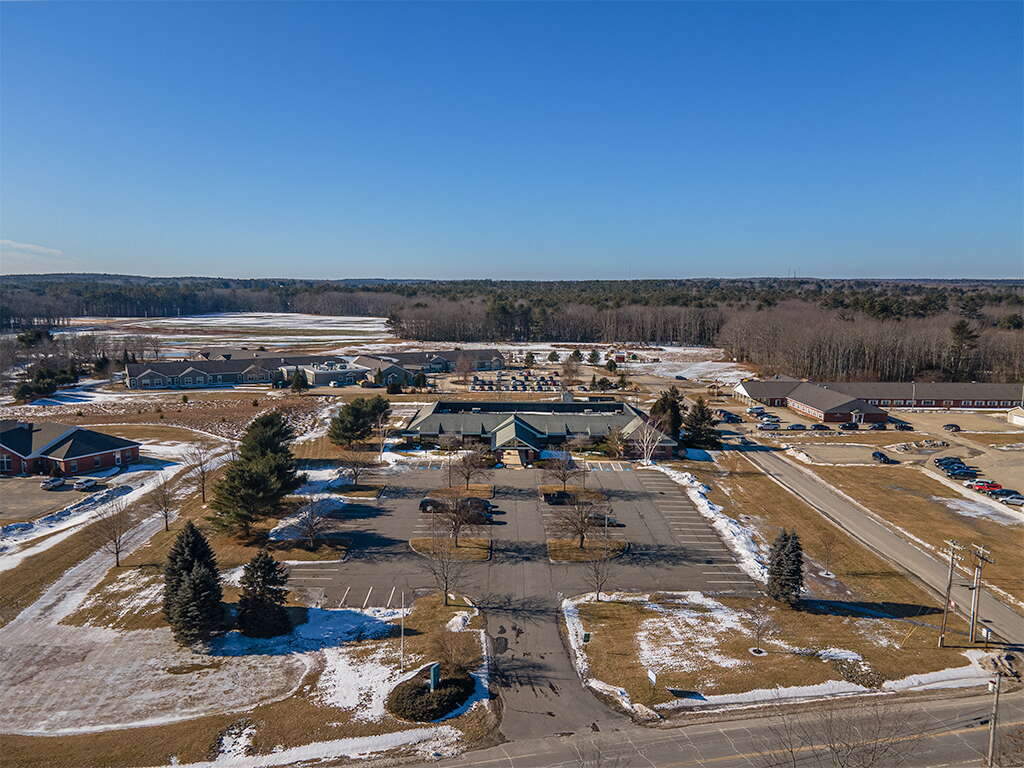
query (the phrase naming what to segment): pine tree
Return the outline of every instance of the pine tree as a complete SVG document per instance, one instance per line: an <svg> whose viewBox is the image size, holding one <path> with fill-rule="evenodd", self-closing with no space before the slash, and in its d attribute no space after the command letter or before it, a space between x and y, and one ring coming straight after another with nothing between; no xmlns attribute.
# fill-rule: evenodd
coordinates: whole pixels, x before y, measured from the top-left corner
<svg viewBox="0 0 1024 768"><path fill-rule="evenodd" d="M792 531L787 542L784 572L784 583L789 602L794 605L799 603L803 589L804 582L803 573L803 561L802 546L797 531Z"/></svg>
<svg viewBox="0 0 1024 768"><path fill-rule="evenodd" d="M524 366L527 368L531 368L535 365L536 359L535 355L532 351L528 351L524 357Z"/></svg>
<svg viewBox="0 0 1024 768"><path fill-rule="evenodd" d="M579 349L574 349L570 355L570 359L578 363L583 361L583 356Z"/></svg>
<svg viewBox="0 0 1024 768"><path fill-rule="evenodd" d="M597 350L593 348L590 352L587 359L589 364L595 366L600 364L600 356Z"/></svg>
<svg viewBox="0 0 1024 768"><path fill-rule="evenodd" d="M420 389L428 387L428 382L427 377L423 371L419 371L414 375L413 382L413 386Z"/></svg>
<svg viewBox="0 0 1024 768"><path fill-rule="evenodd" d="M776 601L788 602L785 587L785 575L786 555L789 539L788 534L783 528L777 535L771 546L768 561L767 584L766 589L769 596Z"/></svg>
<svg viewBox="0 0 1024 768"><path fill-rule="evenodd" d="M222 594L218 572L201 563L197 563L183 579L176 592L172 612L174 619L171 625L173 636L180 645L189 646L208 641L212 634L221 629L223 617Z"/></svg>
<svg viewBox="0 0 1024 768"><path fill-rule="evenodd" d="M767 593L774 599L794 605L799 601L803 586L803 566L802 547L796 531L787 532L784 528L777 536L771 547L769 555Z"/></svg>
<svg viewBox="0 0 1024 768"><path fill-rule="evenodd" d="M683 421L686 432L686 443L692 447L715 449L720 447L719 435L715 427L715 418L703 398L698 398L693 407L688 410Z"/></svg>
<svg viewBox="0 0 1024 768"><path fill-rule="evenodd" d="M269 512L280 498L278 491L280 487L275 477L267 468L268 463L278 461L272 455L254 462L236 461L230 464L214 489L214 496L210 506L214 513L206 518L215 529L237 535L248 536L252 525L260 515Z"/></svg>
<svg viewBox="0 0 1024 768"><path fill-rule="evenodd" d="M216 572L217 570L216 558L207 540L192 521L188 521L178 535L168 555L164 570L164 583L163 612L166 620L171 624L175 622L174 610L177 593L186 576L192 571L196 564L201 564Z"/></svg>
<svg viewBox="0 0 1024 768"><path fill-rule="evenodd" d="M356 442L368 438L372 432L374 424L373 416L369 408L369 401L364 398L357 398L342 407L338 413L331 421L328 432L328 437L334 444L347 447Z"/></svg>
<svg viewBox="0 0 1024 768"><path fill-rule="evenodd" d="M290 388L291 387L292 392L301 393L310 388L307 377L304 371L298 369L292 377Z"/></svg>
<svg viewBox="0 0 1024 768"><path fill-rule="evenodd" d="M249 424L239 446L239 456L242 460L247 461L259 458L269 453L289 454L288 444L294 439L294 432L279 411L273 411L257 417Z"/></svg>
<svg viewBox="0 0 1024 768"><path fill-rule="evenodd" d="M272 637L290 631L290 622L284 606L288 591L286 587L288 576L287 569L276 561L265 551L261 551L245 565L240 583L242 590L239 601L237 618L239 627L243 634L255 637Z"/></svg>
<svg viewBox="0 0 1024 768"><path fill-rule="evenodd" d="M651 415L658 423L666 434L676 440L682 426L683 418L679 400L680 394L674 386L668 390L662 391L650 410Z"/></svg>

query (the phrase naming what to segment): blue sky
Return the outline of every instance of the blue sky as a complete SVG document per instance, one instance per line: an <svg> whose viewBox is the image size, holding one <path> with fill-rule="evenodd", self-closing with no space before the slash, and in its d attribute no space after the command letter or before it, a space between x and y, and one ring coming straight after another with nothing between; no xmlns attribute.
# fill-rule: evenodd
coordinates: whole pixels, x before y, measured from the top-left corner
<svg viewBox="0 0 1024 768"><path fill-rule="evenodd" d="M5 4L1 6L0 272L93 271L162 275L549 279L773 275L969 277L1022 277L1022 7L1020 3L476 3L103 3Z"/></svg>

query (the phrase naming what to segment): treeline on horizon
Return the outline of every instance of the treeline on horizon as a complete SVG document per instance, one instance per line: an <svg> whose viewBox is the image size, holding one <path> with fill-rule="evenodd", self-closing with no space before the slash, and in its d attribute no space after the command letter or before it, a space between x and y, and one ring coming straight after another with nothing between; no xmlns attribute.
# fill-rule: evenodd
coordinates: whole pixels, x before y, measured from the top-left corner
<svg viewBox="0 0 1024 768"><path fill-rule="evenodd" d="M4 276L0 290L0 320L7 331L35 325L61 326L80 316L154 317L224 312L302 312L311 314L387 316L397 336L410 339L452 342L635 342L722 347L731 358L758 366L765 373L777 372L822 380L835 379L1024 381L1024 283L1013 281L832 280L807 278L771 278L608 281L399 281L377 280L317 281L308 280L128 277L107 275Z"/></svg>

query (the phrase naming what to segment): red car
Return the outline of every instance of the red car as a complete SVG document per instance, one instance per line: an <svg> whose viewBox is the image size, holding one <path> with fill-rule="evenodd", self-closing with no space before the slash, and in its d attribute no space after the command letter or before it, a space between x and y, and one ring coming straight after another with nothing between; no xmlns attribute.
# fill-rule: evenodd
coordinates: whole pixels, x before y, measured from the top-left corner
<svg viewBox="0 0 1024 768"><path fill-rule="evenodd" d="M965 486L972 489L980 491L988 491L997 490L1002 488L1001 484L986 480L976 480L965 483Z"/></svg>

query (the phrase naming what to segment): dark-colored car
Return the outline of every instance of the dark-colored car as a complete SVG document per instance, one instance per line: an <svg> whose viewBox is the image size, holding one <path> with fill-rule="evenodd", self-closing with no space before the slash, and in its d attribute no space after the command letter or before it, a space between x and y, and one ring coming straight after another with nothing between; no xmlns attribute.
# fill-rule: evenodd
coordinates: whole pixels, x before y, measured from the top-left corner
<svg viewBox="0 0 1024 768"><path fill-rule="evenodd" d="M961 431L960 426L954 423L945 424L942 428L946 431L951 432L957 432Z"/></svg>
<svg viewBox="0 0 1024 768"><path fill-rule="evenodd" d="M554 506L560 506L574 503L575 499L575 495L566 491L557 491L543 494L543 499L545 503Z"/></svg>
<svg viewBox="0 0 1024 768"><path fill-rule="evenodd" d="M816 423L811 425L810 429L814 431L831 431L831 429L825 424Z"/></svg>
<svg viewBox="0 0 1024 768"><path fill-rule="evenodd" d="M874 451L872 454L872 459L877 462L883 464L893 464L898 463L882 451Z"/></svg>
<svg viewBox="0 0 1024 768"><path fill-rule="evenodd" d="M797 423L794 423L787 425L786 429L793 431L801 431L806 429L805 425Z"/></svg>
<svg viewBox="0 0 1024 768"><path fill-rule="evenodd" d="M945 464L956 463L963 463L963 461L960 457L948 456L942 457L937 457L933 459L935 464L941 466Z"/></svg>
<svg viewBox="0 0 1024 768"><path fill-rule="evenodd" d="M902 422L897 422L894 426L895 429L899 431L913 431L914 427L908 423Z"/></svg>
<svg viewBox="0 0 1024 768"><path fill-rule="evenodd" d="M867 429L874 431L887 430L887 425L883 422L877 422L871 424Z"/></svg>
<svg viewBox="0 0 1024 768"><path fill-rule="evenodd" d="M993 490L987 492L988 495L994 498L1012 497L1021 495L1019 491L1013 489L1002 488Z"/></svg>
<svg viewBox="0 0 1024 768"><path fill-rule="evenodd" d="M611 515L606 515L594 512L588 514L587 518L591 525L603 527L625 527L623 523L619 522L616 518Z"/></svg>
<svg viewBox="0 0 1024 768"><path fill-rule="evenodd" d="M850 431L859 429L859 424L855 422L848 422L840 424L840 430Z"/></svg>
<svg viewBox="0 0 1024 768"><path fill-rule="evenodd" d="M447 504L441 500L429 498L423 498L419 505L419 511L426 513L437 513L445 511L447 508Z"/></svg>
<svg viewBox="0 0 1024 768"><path fill-rule="evenodd" d="M488 500L476 497L466 497L459 502L471 510L489 513L493 509L494 505Z"/></svg>
<svg viewBox="0 0 1024 768"><path fill-rule="evenodd" d="M767 431L777 431L779 428L778 424L774 422L766 422L758 425L757 428L758 430Z"/></svg>

